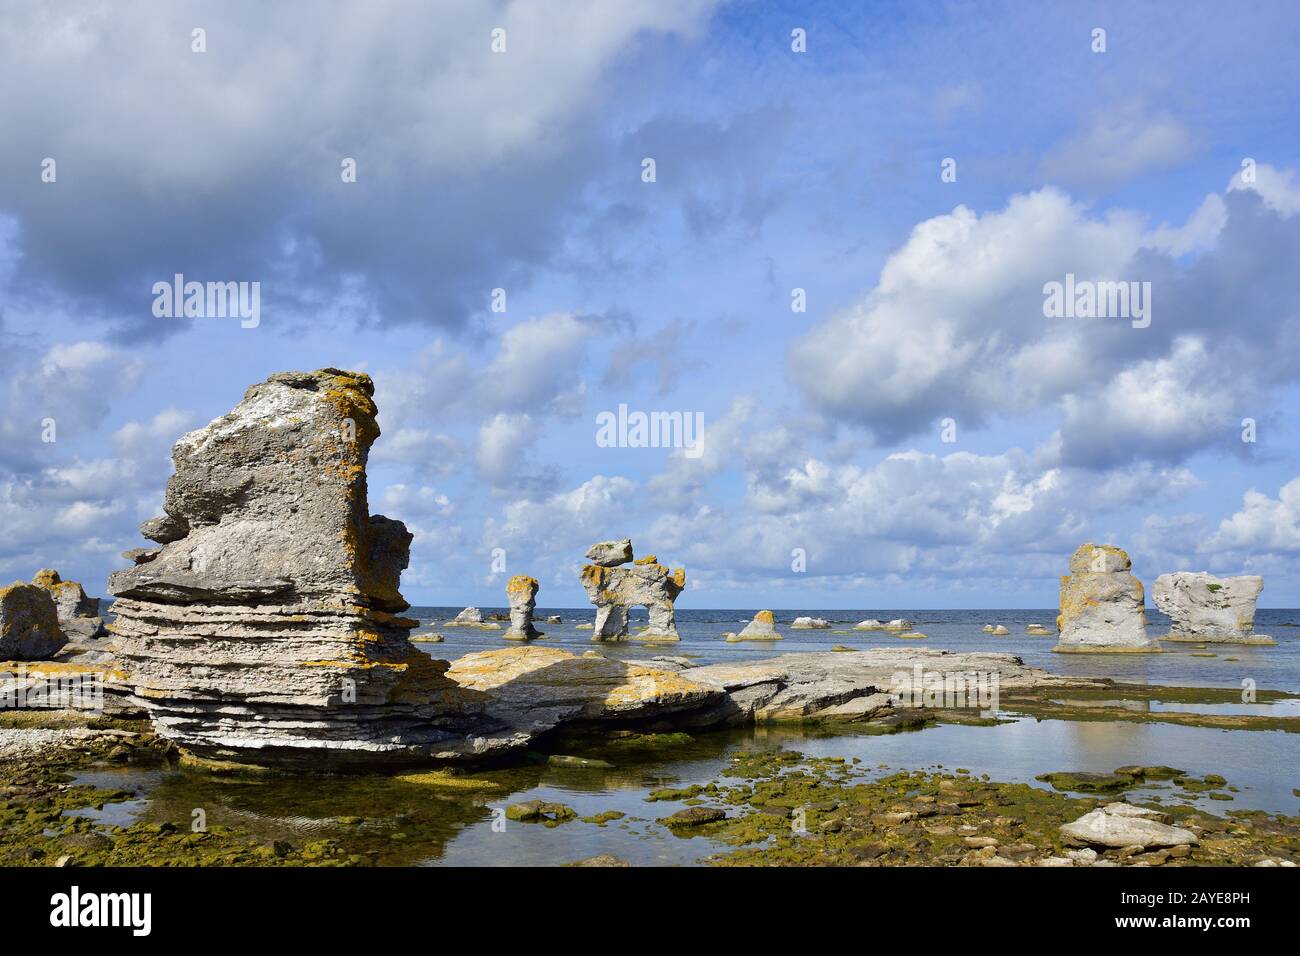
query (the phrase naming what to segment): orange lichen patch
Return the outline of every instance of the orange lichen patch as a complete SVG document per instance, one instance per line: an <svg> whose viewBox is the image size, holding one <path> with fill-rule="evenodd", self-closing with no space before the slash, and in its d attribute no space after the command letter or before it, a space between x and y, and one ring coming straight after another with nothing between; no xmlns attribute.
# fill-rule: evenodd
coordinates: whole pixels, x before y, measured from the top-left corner
<svg viewBox="0 0 1300 956"><path fill-rule="evenodd" d="M657 555L651 554L635 560L634 564L640 565L655 564L657 563Z"/></svg>
<svg viewBox="0 0 1300 956"><path fill-rule="evenodd" d="M755 616L754 621L760 623L774 625L775 621L774 614L771 610L760 610Z"/></svg>
<svg viewBox="0 0 1300 956"><path fill-rule="evenodd" d="M100 664L82 664L59 662L3 661L0 665L0 674L12 674L20 670L26 677L51 678L96 675L100 676L107 682L125 682L128 678L127 673L110 665Z"/></svg>
<svg viewBox="0 0 1300 956"><path fill-rule="evenodd" d="M679 589L684 589L685 583L685 572L684 568L678 568L673 571L672 578Z"/></svg>
<svg viewBox="0 0 1300 956"><path fill-rule="evenodd" d="M516 575L511 578L507 585L507 589L508 593L535 593L539 587L537 580L528 575Z"/></svg>
<svg viewBox="0 0 1300 956"><path fill-rule="evenodd" d="M580 578L583 583L602 588L608 575L609 569L598 565L584 565L581 572Z"/></svg>
<svg viewBox="0 0 1300 956"><path fill-rule="evenodd" d="M62 583L60 575L55 571L51 569L42 569L33 578L31 583L38 586L51 590Z"/></svg>

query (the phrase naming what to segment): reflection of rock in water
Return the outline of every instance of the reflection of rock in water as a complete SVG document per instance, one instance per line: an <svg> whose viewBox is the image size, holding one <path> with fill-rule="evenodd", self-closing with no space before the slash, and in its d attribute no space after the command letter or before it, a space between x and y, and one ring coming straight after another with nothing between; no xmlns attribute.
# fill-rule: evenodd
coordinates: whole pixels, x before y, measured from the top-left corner
<svg viewBox="0 0 1300 956"><path fill-rule="evenodd" d="M224 826L260 844L283 839L298 848L315 841L333 840L347 853L358 854L378 865L412 865L439 860L448 842L469 825L490 818L491 806L505 800L512 791L536 785L538 770L512 771L510 783L499 774L490 775L502 789L465 790L424 785L386 776L318 778L286 777L265 778L229 777L181 772L167 775L149 795L149 806L140 819L150 823L174 823L182 833L190 830L194 809L203 809L208 828Z"/></svg>

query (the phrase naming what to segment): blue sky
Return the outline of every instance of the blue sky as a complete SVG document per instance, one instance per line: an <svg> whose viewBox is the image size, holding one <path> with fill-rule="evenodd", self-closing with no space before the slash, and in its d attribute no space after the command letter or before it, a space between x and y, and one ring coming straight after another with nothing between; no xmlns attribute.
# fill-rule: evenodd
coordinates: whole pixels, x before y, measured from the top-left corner
<svg viewBox="0 0 1300 956"><path fill-rule="evenodd" d="M414 604L500 605L509 573L538 576L543 606L582 605L576 572L590 541L623 535L689 575L682 607L1042 607L1054 605L1069 551L1087 539L1128 548L1143 580L1179 568L1265 574L1264 606L1300 606L1300 466L1295 447L1300 331L1297 20L1285 2L1229 13L1214 4L813 4L576 1L563 3L211 4L7 4L0 46L0 104L0 579L52 565L97 592L160 505L172 441L233 407L247 386L278 370L341 366L374 376L384 434L371 453L371 510L404 520L417 535L403 590ZM1044 317L1042 285L1066 276L1152 283L1152 323ZM260 281L262 321L155 318L150 287L178 272L202 281ZM618 407L703 414L704 453L598 446L595 416ZM357 160L357 182L341 182L342 159ZM493 548L506 550L506 574L492 572ZM1243 418L1257 421L1257 441L1241 441ZM506 312L489 309L494 288L506 290ZM45 157L57 160L56 182L40 179ZM791 311L793 289L806 290L807 311ZM806 53L791 50L793 29L806 31ZM956 182L940 180L945 158L956 160ZM41 441L44 420L57 422L57 441Z"/></svg>

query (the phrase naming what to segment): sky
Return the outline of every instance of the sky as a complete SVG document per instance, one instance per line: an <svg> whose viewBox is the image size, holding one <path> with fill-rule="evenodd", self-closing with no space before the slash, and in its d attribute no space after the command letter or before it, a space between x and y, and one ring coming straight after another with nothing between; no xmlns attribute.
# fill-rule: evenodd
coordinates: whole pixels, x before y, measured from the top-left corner
<svg viewBox="0 0 1300 956"><path fill-rule="evenodd" d="M414 605L501 606L510 574L538 577L544 608L586 604L576 573L591 542L631 536L637 552L688 572L679 608L1051 608L1071 551L1086 540L1125 547L1143 581L1177 569L1265 575L1262 607L1300 607L1300 126L1300 21L1290 3L796 3L707 0L581 0L322 3L16 3L0 15L0 580L54 567L96 595L160 509L174 441L233 408L248 387L277 371L340 367L372 375L383 434L370 453L370 511L404 521L416 536L402 591ZM259 318L157 316L153 287L179 273L192 281L259 283ZM602 414L676 412L704 423L698 447L639 447L599 440ZM1147 315L1050 315L1045 288L1068 279L1136 288Z"/></svg>

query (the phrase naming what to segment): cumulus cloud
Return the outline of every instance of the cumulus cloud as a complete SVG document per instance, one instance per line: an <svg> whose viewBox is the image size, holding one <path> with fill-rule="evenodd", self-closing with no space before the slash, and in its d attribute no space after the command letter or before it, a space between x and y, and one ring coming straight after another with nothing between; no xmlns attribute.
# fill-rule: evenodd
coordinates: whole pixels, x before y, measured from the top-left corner
<svg viewBox="0 0 1300 956"><path fill-rule="evenodd" d="M601 75L622 52L639 39L690 36L706 22L715 0L573 0L541 6L520 0L303 4L101 3L87 1L55 7L33 2L9 8L0 45L0 87L41 92L0 101L0 163L32 172L0 182L0 211L21 223L22 247L16 282L26 295L58 294L89 317L102 317L133 333L157 329L149 311L151 283L179 272L201 280L262 281L264 322L273 328L294 315L459 326L482 308L488 288L526 283L530 270L553 255L582 191L619 147L600 127ZM57 161L57 183L41 184L35 166L45 156ZM491 30L506 30L507 54L493 54ZM206 30L206 53L191 52L191 30ZM341 162L356 159L357 182L342 183Z"/></svg>
<svg viewBox="0 0 1300 956"><path fill-rule="evenodd" d="M1285 213L1288 180L1267 169L1265 191L1282 198L1267 202L1257 191L1229 190L1189 219L1188 233L1177 235L1165 226L1149 231L1141 217L1120 210L1101 215L1052 188L1013 197L1004 209L981 215L963 206L920 224L883 267L879 282L856 306L832 316L793 344L788 357L788 374L818 411L868 430L888 445L933 428L940 418L951 417L967 428L1053 409L1061 416L1061 462L1101 467L1147 458L1173 461L1234 438L1230 426L1267 403L1272 388L1297 378L1292 355L1300 339L1300 319L1288 305L1300 296L1300 277L1290 265L1300 250L1300 218ZM1044 284L1064 281L1068 273L1084 281L1150 282L1151 325L1140 329L1124 318L1049 318L1044 315ZM1188 261L1175 260L1172 251L1210 245Z"/></svg>

